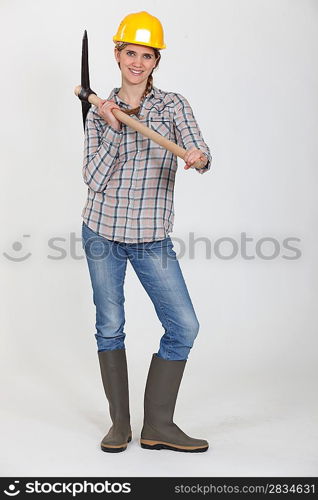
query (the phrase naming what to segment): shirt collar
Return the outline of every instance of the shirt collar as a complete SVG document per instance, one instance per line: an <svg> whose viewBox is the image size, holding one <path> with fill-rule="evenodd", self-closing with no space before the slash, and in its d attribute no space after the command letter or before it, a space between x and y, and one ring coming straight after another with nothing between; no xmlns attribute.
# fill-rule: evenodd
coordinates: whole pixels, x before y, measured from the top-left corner
<svg viewBox="0 0 318 500"><path fill-rule="evenodd" d="M163 101L163 96L161 91L157 87L153 86L150 92L147 94L146 99L154 99L159 101ZM118 95L120 88L115 87L111 92L108 98L108 100L114 99L117 104L119 104L124 107L128 108L128 104L121 100L119 96Z"/></svg>

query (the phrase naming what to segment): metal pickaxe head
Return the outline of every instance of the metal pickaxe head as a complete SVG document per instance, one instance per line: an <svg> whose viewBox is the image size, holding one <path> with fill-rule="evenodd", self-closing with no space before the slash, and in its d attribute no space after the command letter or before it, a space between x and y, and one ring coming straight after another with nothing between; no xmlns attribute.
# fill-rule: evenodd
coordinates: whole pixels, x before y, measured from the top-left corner
<svg viewBox="0 0 318 500"><path fill-rule="evenodd" d="M88 43L87 32L85 29L82 41L82 49L81 72L81 90L78 96L81 101L82 107L83 126L85 131L86 117L91 105L88 101L88 96L91 94L96 94L90 87L89 73L88 54Z"/></svg>

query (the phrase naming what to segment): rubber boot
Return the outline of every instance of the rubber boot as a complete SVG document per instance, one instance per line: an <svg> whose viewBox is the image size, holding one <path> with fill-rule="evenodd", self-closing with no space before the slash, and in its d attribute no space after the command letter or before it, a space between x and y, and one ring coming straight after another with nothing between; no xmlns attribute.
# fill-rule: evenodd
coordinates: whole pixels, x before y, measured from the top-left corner
<svg viewBox="0 0 318 500"><path fill-rule="evenodd" d="M104 389L109 405L110 416L113 424L101 442L101 449L106 452L110 452L114 453L124 451L127 447L127 443L131 441L131 432L129 406L128 375L127 370L126 352L125 349L117 349L115 350L99 351L98 354L102 379Z"/></svg>
<svg viewBox="0 0 318 500"><path fill-rule="evenodd" d="M186 363L186 360L166 360L153 354L147 379L144 400L144 422L141 434L140 444L142 448L155 450L164 449L186 452L203 452L207 450L209 445L206 440L192 438L187 435L173 422L173 418L177 396Z"/></svg>

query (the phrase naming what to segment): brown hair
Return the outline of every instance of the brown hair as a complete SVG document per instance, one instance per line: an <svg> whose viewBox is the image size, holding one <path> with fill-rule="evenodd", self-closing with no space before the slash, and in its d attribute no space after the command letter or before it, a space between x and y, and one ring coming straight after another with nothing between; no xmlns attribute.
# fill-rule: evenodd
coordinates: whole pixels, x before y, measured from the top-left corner
<svg viewBox="0 0 318 500"><path fill-rule="evenodd" d="M152 77L153 70L148 77L148 78L145 90L142 96L141 95L141 100L152 90L153 86L153 75ZM128 109L122 109L122 111L129 115L132 114L136 114L138 117L138 114L140 110L140 105L139 107L132 109L126 110ZM128 42L116 42L115 47L119 51L123 50L126 46L130 45L130 43ZM160 51L157 49L152 47L153 50L155 54L156 64L154 70L158 66L161 56ZM118 65L120 69L120 64L118 61Z"/></svg>

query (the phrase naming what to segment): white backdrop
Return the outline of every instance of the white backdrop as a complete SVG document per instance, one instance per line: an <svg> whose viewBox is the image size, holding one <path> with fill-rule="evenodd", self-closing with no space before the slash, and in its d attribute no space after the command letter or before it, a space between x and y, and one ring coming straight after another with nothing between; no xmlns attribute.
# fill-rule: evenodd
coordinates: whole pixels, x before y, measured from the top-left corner
<svg viewBox="0 0 318 500"><path fill-rule="evenodd" d="M1 206L2 247L1 258L1 395L1 475L66 476L313 476L317 475L317 410L314 381L317 376L317 210L316 206L318 109L317 94L318 3L313 0L208 0L171 2L164 0L107 2L99 1L2 0L0 5L1 33ZM80 102L72 92L80 80L81 41L84 29L88 31L91 86L102 98L115 86L120 86L120 74L114 58L112 38L121 19L128 13L147 10L163 22L167 46L153 80L157 87L183 94L189 100L213 157L212 170L202 176L180 164L175 190L175 226L171 237L183 241L187 250L179 260L202 328L187 363L174 419L189 435L209 439L209 452L199 455L141 450L138 441L142 423L143 390L152 352L156 352L163 332L152 305L129 264L126 279L126 343L129 368L133 441L127 451L116 456L99 451L99 443L110 424L99 372L94 333L95 314L88 271L81 245L81 212L88 191L81 177L83 134ZM189 256L189 233L211 244L211 255L206 256L203 242L196 242L194 259ZM244 232L250 240L247 244L248 259L242 253ZM54 243L65 251L53 250L50 238L62 238ZM298 250L286 249L286 238L298 238L289 244ZM230 255L236 244L237 255L227 259L220 256ZM220 237L233 239L221 244Z"/></svg>

